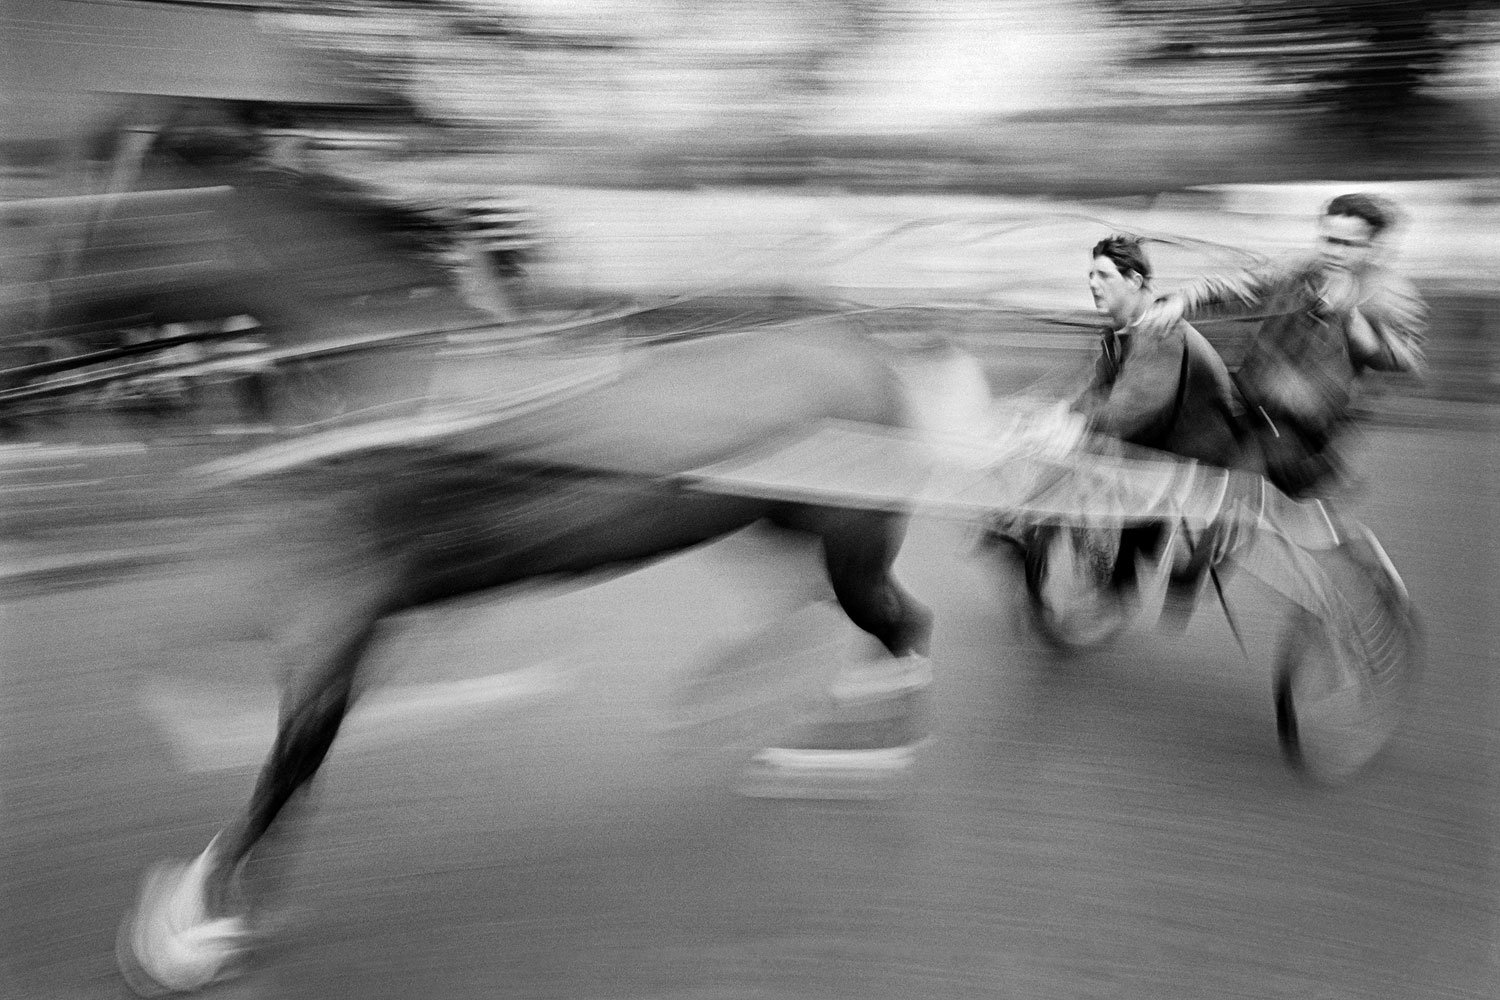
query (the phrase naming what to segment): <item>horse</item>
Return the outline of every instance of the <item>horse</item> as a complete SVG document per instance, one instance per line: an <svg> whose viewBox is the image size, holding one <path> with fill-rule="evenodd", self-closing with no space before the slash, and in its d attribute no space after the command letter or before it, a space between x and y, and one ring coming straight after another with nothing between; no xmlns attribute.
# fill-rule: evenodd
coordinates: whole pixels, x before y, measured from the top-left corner
<svg viewBox="0 0 1500 1000"><path fill-rule="evenodd" d="M317 774L358 691L361 669L381 619L410 608L525 581L636 566L764 520L820 539L828 584L849 621L876 639L893 664L926 665L933 614L894 579L891 568L904 538L908 512L727 495L696 490L673 475L767 444L828 418L909 429L915 411L890 349L844 319L835 317L628 349L616 376L585 391L424 447L383 446L268 474L253 487L269 491L298 540L297 560L277 582L276 645L282 678L278 730L247 802L191 863L160 864L147 875L136 905L122 923L117 949L121 972L132 987L145 995L193 989L243 970L249 951L251 913L241 884L244 865L287 805Z"/></svg>

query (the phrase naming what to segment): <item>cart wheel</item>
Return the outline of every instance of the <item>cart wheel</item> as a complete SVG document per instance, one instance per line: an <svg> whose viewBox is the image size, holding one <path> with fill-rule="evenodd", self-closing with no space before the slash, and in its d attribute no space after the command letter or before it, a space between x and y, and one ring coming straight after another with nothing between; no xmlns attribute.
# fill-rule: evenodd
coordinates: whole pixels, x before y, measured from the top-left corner
<svg viewBox="0 0 1500 1000"><path fill-rule="evenodd" d="M324 429L336 423L349 412L350 407L326 361L312 360L278 366L271 378L276 423L286 431L295 434Z"/></svg>
<svg viewBox="0 0 1500 1000"><path fill-rule="evenodd" d="M1066 527L1037 528L1026 542L1024 561L1028 603L1034 625L1043 638L1060 650L1080 650L1102 645L1122 632L1128 622L1125 608L1118 592L1109 584L1119 543L1119 532Z"/></svg>
<svg viewBox="0 0 1500 1000"><path fill-rule="evenodd" d="M1319 563L1331 580L1335 611L1329 622L1300 607L1292 616L1278 655L1273 689L1278 737L1287 764L1323 782L1336 783L1352 777L1383 749L1398 729L1405 712L1420 658L1420 632L1404 586L1372 537L1319 555Z"/></svg>

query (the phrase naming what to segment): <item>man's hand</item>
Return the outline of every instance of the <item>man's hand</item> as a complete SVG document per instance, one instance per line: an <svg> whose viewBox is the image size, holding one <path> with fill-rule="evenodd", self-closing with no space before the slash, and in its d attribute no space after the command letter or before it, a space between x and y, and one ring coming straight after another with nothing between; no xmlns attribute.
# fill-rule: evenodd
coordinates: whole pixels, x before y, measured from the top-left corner
<svg viewBox="0 0 1500 1000"><path fill-rule="evenodd" d="M1084 439L1087 429L1087 420L1084 415L1074 411L1066 402L1059 403L1046 414L1036 441L1035 452L1043 457L1059 458L1075 450Z"/></svg>
<svg viewBox="0 0 1500 1000"><path fill-rule="evenodd" d="M1410 342L1401 337L1376 328L1359 310L1355 309L1350 314L1346 329L1352 354L1357 358L1380 369L1409 372L1424 378L1428 371L1425 356L1418 343Z"/></svg>

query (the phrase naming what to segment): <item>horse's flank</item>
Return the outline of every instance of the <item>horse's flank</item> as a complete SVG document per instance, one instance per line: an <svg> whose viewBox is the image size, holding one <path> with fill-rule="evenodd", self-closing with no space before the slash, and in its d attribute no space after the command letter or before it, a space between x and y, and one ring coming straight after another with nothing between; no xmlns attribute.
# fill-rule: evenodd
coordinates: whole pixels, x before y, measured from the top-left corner
<svg viewBox="0 0 1500 1000"><path fill-rule="evenodd" d="M670 553L782 511L784 507L761 499L698 493L674 475L802 431L822 420L835 419L900 427L909 424L910 408L885 348L843 323L824 320L629 350L617 380L434 443L373 449L291 469L267 480L269 503L281 505L286 557L313 556L315 576L380 552L396 555L410 567L408 601L419 603L547 574L582 572Z"/></svg>
<svg viewBox="0 0 1500 1000"><path fill-rule="evenodd" d="M705 339L649 346L626 352L621 376L593 390L508 420L455 435L448 446L456 450L499 456L525 465L557 466L657 476L677 474L799 430L820 419L833 418L891 426L907 426L911 416L886 350L840 319L819 319Z"/></svg>

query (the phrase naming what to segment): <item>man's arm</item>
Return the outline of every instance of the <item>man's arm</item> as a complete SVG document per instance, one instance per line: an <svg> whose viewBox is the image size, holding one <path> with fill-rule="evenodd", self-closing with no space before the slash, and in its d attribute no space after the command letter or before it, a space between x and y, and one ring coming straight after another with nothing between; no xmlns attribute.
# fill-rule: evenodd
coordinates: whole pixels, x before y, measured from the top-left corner
<svg viewBox="0 0 1500 1000"><path fill-rule="evenodd" d="M1202 276L1183 285L1170 294L1181 304L1181 317L1190 321L1197 319L1239 318L1263 311L1269 303L1293 277L1292 268L1266 263L1256 267Z"/></svg>
<svg viewBox="0 0 1500 1000"><path fill-rule="evenodd" d="M1348 328L1351 355L1359 365L1378 370L1426 373L1424 346L1428 310L1420 295L1409 282L1392 280L1367 302L1352 311Z"/></svg>
<svg viewBox="0 0 1500 1000"><path fill-rule="evenodd" d="M1144 330L1165 331L1181 319L1233 319L1264 312L1267 306L1295 277L1296 269L1287 265L1266 262L1257 266L1216 274L1206 274L1158 298L1136 323Z"/></svg>

